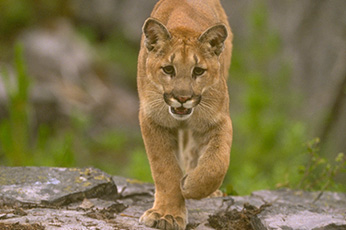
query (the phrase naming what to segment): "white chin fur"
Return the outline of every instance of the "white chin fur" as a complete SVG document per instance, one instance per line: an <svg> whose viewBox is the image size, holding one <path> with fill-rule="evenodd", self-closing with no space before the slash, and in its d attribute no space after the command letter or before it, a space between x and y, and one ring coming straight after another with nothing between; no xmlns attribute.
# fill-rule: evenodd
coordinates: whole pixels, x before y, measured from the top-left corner
<svg viewBox="0 0 346 230"><path fill-rule="evenodd" d="M182 121L187 119L193 114L194 110L194 109L193 107L191 112L192 113L190 113L186 115L180 115L172 113L171 108L169 105L168 109L171 116L176 119Z"/></svg>

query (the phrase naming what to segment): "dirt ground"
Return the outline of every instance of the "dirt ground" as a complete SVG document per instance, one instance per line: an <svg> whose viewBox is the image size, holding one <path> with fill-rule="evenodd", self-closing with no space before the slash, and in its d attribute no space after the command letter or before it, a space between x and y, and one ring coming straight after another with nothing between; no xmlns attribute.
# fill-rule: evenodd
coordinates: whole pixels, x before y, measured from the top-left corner
<svg viewBox="0 0 346 230"><path fill-rule="evenodd" d="M217 230L266 230L257 216L260 213L267 207L271 205L267 204L263 205L259 208L254 206L247 203L245 203L241 211L235 210L237 209L223 211L218 213L214 215L209 215L208 222L210 226Z"/></svg>
<svg viewBox="0 0 346 230"><path fill-rule="evenodd" d="M45 227L39 224L26 224L12 223L10 224L0 223L0 230L44 230L45 228Z"/></svg>

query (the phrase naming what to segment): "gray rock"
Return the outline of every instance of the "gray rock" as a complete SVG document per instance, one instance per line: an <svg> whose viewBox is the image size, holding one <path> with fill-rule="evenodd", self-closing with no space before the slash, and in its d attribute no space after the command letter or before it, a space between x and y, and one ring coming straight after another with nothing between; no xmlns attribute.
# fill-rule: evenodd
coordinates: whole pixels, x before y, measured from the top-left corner
<svg viewBox="0 0 346 230"><path fill-rule="evenodd" d="M97 169L89 168L80 169L76 168L21 167L0 167L0 224L8 226L17 224L37 226L39 225L49 229L138 229L149 230L150 228L138 224L138 220L144 211L151 207L154 200L153 196L154 185L117 176L112 177ZM233 212L246 219L245 223L251 223L251 228L256 230L265 229L294 229L333 230L346 229L346 194L331 192L314 192L285 190L270 191L266 190L253 192L250 196L232 196L216 198L210 198L199 200L187 200L187 205L189 212L189 216L187 229L196 229L200 230L211 229L211 216L215 217L224 227L231 220L223 218Z"/></svg>
<svg viewBox="0 0 346 230"><path fill-rule="evenodd" d="M259 215L263 223L270 229L336 229L342 227L346 228L346 194L329 192L307 192L301 191L281 190L279 191L258 191L253 193L252 196L259 197L263 200L272 204L271 208L266 210ZM337 228L330 228L333 226Z"/></svg>
<svg viewBox="0 0 346 230"><path fill-rule="evenodd" d="M154 194L154 188L153 184L148 183L144 183L140 181L126 178L118 176L113 176L113 180L114 182L117 186L119 195L123 198L138 196L153 196Z"/></svg>
<svg viewBox="0 0 346 230"><path fill-rule="evenodd" d="M86 198L101 197L106 195L110 195L116 198L117 194L117 189L111 177L105 173L97 169L91 168L60 168L38 167L0 167L0 196L3 204L16 203L60 205L64 205L85 199Z"/></svg>

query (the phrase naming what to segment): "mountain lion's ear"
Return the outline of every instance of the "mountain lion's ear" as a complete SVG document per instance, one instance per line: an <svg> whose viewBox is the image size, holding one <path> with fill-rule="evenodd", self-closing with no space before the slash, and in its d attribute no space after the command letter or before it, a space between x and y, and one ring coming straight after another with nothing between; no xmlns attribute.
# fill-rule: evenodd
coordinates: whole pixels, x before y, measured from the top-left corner
<svg viewBox="0 0 346 230"><path fill-rule="evenodd" d="M204 32L202 33L198 39L201 43L203 43L209 48L210 52L217 54L215 55L220 55L223 50L224 46L224 42L226 39L228 35L227 29L226 29L225 25L221 24L219 24L209 28Z"/></svg>
<svg viewBox="0 0 346 230"><path fill-rule="evenodd" d="M148 18L145 22L142 29L145 36L145 45L149 52L150 51L156 48L160 47L160 45L167 41L171 39L171 35L167 29L162 23L157 20L153 18Z"/></svg>

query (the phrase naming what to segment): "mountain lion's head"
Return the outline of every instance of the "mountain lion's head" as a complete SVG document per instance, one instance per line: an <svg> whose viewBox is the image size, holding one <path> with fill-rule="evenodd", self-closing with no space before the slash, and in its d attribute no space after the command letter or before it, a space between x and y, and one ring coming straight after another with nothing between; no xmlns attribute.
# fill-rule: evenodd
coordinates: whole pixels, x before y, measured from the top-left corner
<svg viewBox="0 0 346 230"><path fill-rule="evenodd" d="M198 105L203 103L203 93L219 79L222 75L222 71L220 67L219 57L223 50L224 42L227 37L227 30L224 24L217 24L200 33L182 28L177 28L170 31L160 22L153 18L148 18L143 26L143 30L145 37L145 44L148 54L146 65L147 76L162 94L164 101L168 106L169 113L176 119L181 120L186 120L193 114L194 110Z"/></svg>

